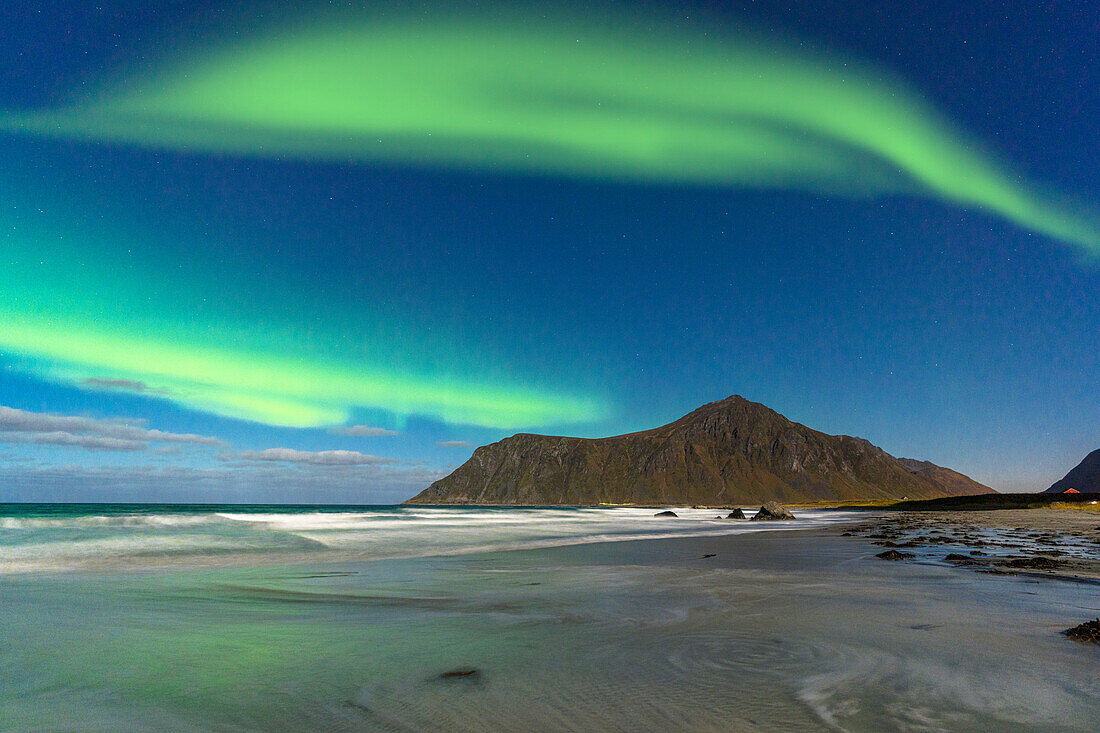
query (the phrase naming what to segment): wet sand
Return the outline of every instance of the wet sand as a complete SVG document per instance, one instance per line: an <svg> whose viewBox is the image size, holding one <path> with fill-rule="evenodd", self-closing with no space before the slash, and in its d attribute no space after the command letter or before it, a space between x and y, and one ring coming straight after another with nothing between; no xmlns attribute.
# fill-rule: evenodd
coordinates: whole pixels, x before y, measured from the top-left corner
<svg viewBox="0 0 1100 733"><path fill-rule="evenodd" d="M868 520L856 520L846 527L610 542L429 557L167 572L109 572L12 575L0 583L0 708L16 729L589 731L1025 730L1070 731L1100 729L1098 647L1070 641L1062 631L1098 614L1096 587L1044 578L979 574L933 559L894 564L876 559L879 540L841 534Z"/></svg>

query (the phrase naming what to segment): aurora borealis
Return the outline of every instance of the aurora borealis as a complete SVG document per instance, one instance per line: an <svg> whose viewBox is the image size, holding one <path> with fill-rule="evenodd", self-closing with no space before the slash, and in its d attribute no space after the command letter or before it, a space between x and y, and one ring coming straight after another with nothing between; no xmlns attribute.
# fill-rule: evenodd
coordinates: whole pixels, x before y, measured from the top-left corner
<svg viewBox="0 0 1100 733"><path fill-rule="evenodd" d="M149 458L149 465L205 472L266 451L360 451L415 470L444 470L475 446L521 430L600 435L652 427L713 399L739 392L821 430L864 435L889 450L970 471L988 482L1041 480L1096 441L1095 386L1100 192L1093 177L1100 154L1090 130L1100 99L1085 75L1099 53L1077 40L1098 11L1079 9L1042 18L1022 10L985 29L985 17L958 18L872 3L787 10L778 3L743 3L726 10L652 3L631 11L424 8L332 7L325 3L231 5L187 0L159 13L133 2L11 11L1 60L14 72L0 86L0 189L5 195L0 218L0 405L32 412L146 420L152 429L206 435L233 448L219 453L204 445ZM33 445L0 444L0 459L49 468L139 466L39 441Z"/></svg>
<svg viewBox="0 0 1100 733"><path fill-rule="evenodd" d="M1100 253L1098 223L1049 202L967 145L936 112L898 82L881 81L855 63L840 73L790 48L758 46L743 38L694 39L676 34L609 33L589 23L583 41L571 32L579 23L522 26L510 20L483 21L449 18L289 27L278 33L191 54L130 83L107 87L75 106L29 114L8 113L8 130L223 153L364 161L387 160L633 180L806 189L861 194L912 193L985 209L1024 227Z"/></svg>
<svg viewBox="0 0 1100 733"><path fill-rule="evenodd" d="M79 384L92 380L113 380L140 384L162 397L198 410L275 425L305 427L336 425L349 421L351 407L383 407L399 415L428 414L449 422L489 427L536 426L564 420L588 420L598 417L599 404L558 394L483 384L468 377L459 383L443 371L427 377L414 372L396 373L379 362L393 363L400 357L383 343L365 347L349 345L337 335L320 333L311 348L301 348L297 337L275 327L260 334L248 325L287 307L301 309L302 299L277 307L245 268L227 275L208 263L178 262L166 276L162 257L135 255L136 238L115 247L89 232L54 223L53 231L23 231L18 224L11 225L8 267L0 275L0 285L8 297L0 308L5 327L0 336L0 347L33 362L33 370L49 378ZM219 306L226 290L238 291L232 307ZM259 314L245 302L252 297L267 299ZM43 240L53 240L52 251L44 257L40 248ZM355 327L358 339L372 337L366 326ZM191 315L196 307L209 303L201 320ZM149 313L147 303L158 302L160 313Z"/></svg>

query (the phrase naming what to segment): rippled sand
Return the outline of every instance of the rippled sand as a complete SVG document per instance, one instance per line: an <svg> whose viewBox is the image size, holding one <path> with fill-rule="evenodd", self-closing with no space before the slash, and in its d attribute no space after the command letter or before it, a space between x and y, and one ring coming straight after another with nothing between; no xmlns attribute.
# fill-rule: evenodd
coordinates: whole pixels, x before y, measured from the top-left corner
<svg viewBox="0 0 1100 733"><path fill-rule="evenodd" d="M1070 642L1058 632L1097 612L1094 586L981 575L935 564L893 564L873 559L877 546L824 529L591 544L438 557L201 570L12 575L0 581L0 717L14 730L566 730L1094 730L1100 728L1098 649ZM457 668L478 673L442 678Z"/></svg>

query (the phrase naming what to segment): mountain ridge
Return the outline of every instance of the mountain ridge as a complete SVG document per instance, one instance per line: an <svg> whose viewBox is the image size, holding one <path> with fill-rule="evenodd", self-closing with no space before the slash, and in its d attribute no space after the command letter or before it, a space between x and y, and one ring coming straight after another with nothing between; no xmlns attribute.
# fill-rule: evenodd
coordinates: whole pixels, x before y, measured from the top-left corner
<svg viewBox="0 0 1100 733"><path fill-rule="evenodd" d="M1071 488L1083 493L1100 493L1100 449L1096 449L1088 454L1077 466L1072 469L1061 479L1048 488L1044 493L1062 493Z"/></svg>
<svg viewBox="0 0 1100 733"><path fill-rule="evenodd" d="M918 461L915 471L862 437L829 435L794 422L763 405L736 395L703 405L671 423L646 430L602 438L582 438L521 433L477 449L467 462L411 499L410 504L567 505L628 504L745 504L776 500L790 502L832 500L931 498L955 493L993 493L991 489L949 469Z"/></svg>

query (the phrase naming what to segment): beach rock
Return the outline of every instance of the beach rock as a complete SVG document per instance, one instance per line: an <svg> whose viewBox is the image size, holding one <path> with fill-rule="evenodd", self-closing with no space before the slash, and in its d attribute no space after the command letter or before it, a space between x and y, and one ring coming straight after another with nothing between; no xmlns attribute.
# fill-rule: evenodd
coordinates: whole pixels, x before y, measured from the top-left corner
<svg viewBox="0 0 1100 733"><path fill-rule="evenodd" d="M946 562L950 562L956 567L975 566L984 567L987 563L984 561L968 556L955 553L951 553L944 558Z"/></svg>
<svg viewBox="0 0 1100 733"><path fill-rule="evenodd" d="M654 516L659 517L679 517L676 513L670 510L666 510L655 514Z"/></svg>
<svg viewBox="0 0 1100 733"><path fill-rule="evenodd" d="M875 557L885 560L896 561L911 558L915 556L911 553L900 552L896 550L889 550L877 554Z"/></svg>
<svg viewBox="0 0 1100 733"><path fill-rule="evenodd" d="M755 516L753 516L751 521L774 520L792 520L796 518L790 511L775 501L769 501L763 505Z"/></svg>
<svg viewBox="0 0 1100 733"><path fill-rule="evenodd" d="M1046 557L1019 557L1003 561L998 564L1004 567L1018 569L1027 569L1050 570L1061 568L1064 563L1061 561Z"/></svg>
<svg viewBox="0 0 1100 733"><path fill-rule="evenodd" d="M346 708L350 708L359 710L365 712L373 712L365 704L361 703L356 700L346 700L341 704Z"/></svg>
<svg viewBox="0 0 1100 733"><path fill-rule="evenodd" d="M736 508L727 515L726 519L746 519L746 516L741 508Z"/></svg>
<svg viewBox="0 0 1100 733"><path fill-rule="evenodd" d="M1095 620L1087 622L1063 632L1066 636L1076 641L1098 644L1100 644L1100 617Z"/></svg>
<svg viewBox="0 0 1100 733"><path fill-rule="evenodd" d="M466 678L481 676L478 669L470 667L461 667L445 672L439 674L438 678L442 680Z"/></svg>

